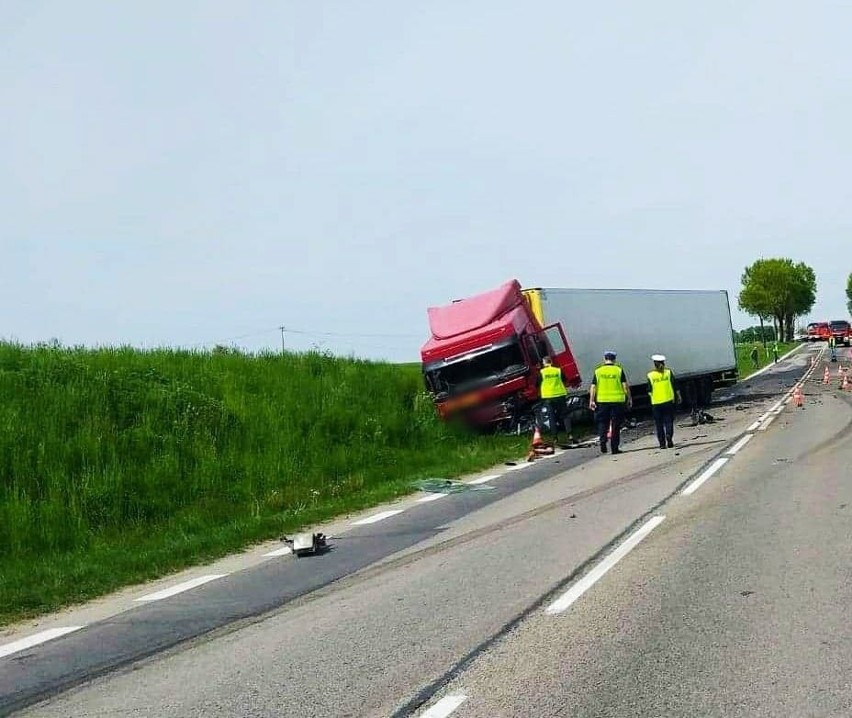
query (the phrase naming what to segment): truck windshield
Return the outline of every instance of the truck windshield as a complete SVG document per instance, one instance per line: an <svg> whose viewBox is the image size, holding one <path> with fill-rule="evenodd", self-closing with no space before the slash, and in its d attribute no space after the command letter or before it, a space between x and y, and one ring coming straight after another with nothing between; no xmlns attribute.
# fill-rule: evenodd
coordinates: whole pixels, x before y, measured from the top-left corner
<svg viewBox="0 0 852 718"><path fill-rule="evenodd" d="M831 321L830 326L832 331L845 331L849 329L850 323L846 321Z"/></svg>
<svg viewBox="0 0 852 718"><path fill-rule="evenodd" d="M424 373L429 389L441 398L473 390L524 374L527 368L518 340L515 338L507 342L493 347L486 351L461 357L449 363L434 362L424 366Z"/></svg>

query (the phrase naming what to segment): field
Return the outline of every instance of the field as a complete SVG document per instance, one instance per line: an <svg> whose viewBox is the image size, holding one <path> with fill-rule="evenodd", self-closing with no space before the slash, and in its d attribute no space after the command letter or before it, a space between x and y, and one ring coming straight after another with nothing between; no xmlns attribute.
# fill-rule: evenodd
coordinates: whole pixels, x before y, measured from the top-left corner
<svg viewBox="0 0 852 718"><path fill-rule="evenodd" d="M737 344L736 349L737 365L741 381L756 370L750 357L753 346L758 346L758 369L772 363L774 359L772 349L772 343L768 342L765 349L762 344ZM779 356L782 356L797 346L800 342L789 342L791 343L778 342L778 348Z"/></svg>
<svg viewBox="0 0 852 718"><path fill-rule="evenodd" d="M255 541L272 537L412 491L411 481L431 477L450 478L522 454L527 437L474 437L437 421L416 367L335 358L318 353L250 356L234 352L139 351L127 348L94 350L0 344L0 624L47 611L237 550Z"/></svg>

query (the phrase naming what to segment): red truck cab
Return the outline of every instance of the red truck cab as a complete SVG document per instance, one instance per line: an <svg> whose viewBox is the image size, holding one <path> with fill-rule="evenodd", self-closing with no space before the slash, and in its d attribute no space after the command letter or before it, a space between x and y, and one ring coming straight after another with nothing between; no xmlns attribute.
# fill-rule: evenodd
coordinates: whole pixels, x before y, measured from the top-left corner
<svg viewBox="0 0 852 718"><path fill-rule="evenodd" d="M491 291L428 310L431 337L421 348L422 369L426 385L442 418L458 417L473 425L482 426L515 420L539 399L538 379L543 357L550 356L554 365L561 368L566 384L576 388L581 382L579 371L560 324L541 327L518 281L513 280Z"/></svg>
<svg viewBox="0 0 852 718"><path fill-rule="evenodd" d="M828 341L831 335L831 330L828 322L815 322L807 325L807 341L813 342L816 341Z"/></svg>
<svg viewBox="0 0 852 718"><path fill-rule="evenodd" d="M842 344L849 347L852 342L852 326L848 320L834 320L828 323L830 331L830 336L833 336L837 345Z"/></svg>

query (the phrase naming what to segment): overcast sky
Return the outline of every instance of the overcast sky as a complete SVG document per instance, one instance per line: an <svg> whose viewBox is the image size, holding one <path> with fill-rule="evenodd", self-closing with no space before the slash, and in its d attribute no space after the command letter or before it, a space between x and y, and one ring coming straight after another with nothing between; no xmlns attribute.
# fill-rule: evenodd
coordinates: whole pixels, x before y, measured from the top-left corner
<svg viewBox="0 0 852 718"><path fill-rule="evenodd" d="M56 339L66 344L206 347L228 342L252 350L281 347L280 324L288 346L413 361L427 333L426 307L488 289L516 276L525 286L691 288L729 290L736 328L755 322L735 309L742 270L758 257L788 256L814 267L820 289L812 318L845 317L845 278L852 269L852 43L852 3L772 0L572 2L564 0L320 0L119 2L0 0L0 243L0 337L26 343Z"/></svg>

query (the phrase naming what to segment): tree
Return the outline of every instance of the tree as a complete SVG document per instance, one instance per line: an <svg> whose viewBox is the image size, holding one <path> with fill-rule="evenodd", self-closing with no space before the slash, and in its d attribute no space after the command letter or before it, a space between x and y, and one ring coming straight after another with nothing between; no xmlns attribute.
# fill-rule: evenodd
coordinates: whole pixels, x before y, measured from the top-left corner
<svg viewBox="0 0 852 718"><path fill-rule="evenodd" d="M744 311L760 318L761 322L771 317L780 337L789 341L793 340L795 318L809 312L816 300L816 278L813 269L801 262L796 264L789 258L757 259L753 264L745 269L741 279L743 287L738 299L738 305Z"/></svg>
<svg viewBox="0 0 852 718"><path fill-rule="evenodd" d="M847 307L848 311L852 316L852 273L850 273L847 280L846 294L847 298Z"/></svg>

